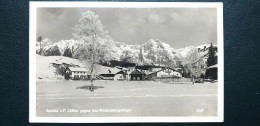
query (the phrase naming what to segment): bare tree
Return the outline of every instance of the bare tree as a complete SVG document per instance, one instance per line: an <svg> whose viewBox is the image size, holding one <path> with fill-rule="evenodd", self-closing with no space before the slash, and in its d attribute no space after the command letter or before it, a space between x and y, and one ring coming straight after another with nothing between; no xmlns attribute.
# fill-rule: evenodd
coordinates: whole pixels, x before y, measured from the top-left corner
<svg viewBox="0 0 260 126"><path fill-rule="evenodd" d="M79 59L83 61L88 68L89 70L88 74L89 74L91 82L91 86L90 90L94 92L93 85L93 80L96 73L100 64L108 61L109 57L109 55L107 55L108 49L106 46L107 33L104 29L104 27L99 19L99 16L95 14L91 11L81 12L81 16L79 20L79 24L75 25L74 30L75 31L73 35L79 41L83 42L83 45L82 43L76 51L75 49L74 57Z"/></svg>
<svg viewBox="0 0 260 126"><path fill-rule="evenodd" d="M202 76L200 75L205 74L207 65L206 64L204 60L203 59L203 55L200 54L196 48L192 49L191 49L185 57L183 56L181 56L181 59L180 59L185 70L189 71L191 75L193 83L194 83L194 76L197 77Z"/></svg>

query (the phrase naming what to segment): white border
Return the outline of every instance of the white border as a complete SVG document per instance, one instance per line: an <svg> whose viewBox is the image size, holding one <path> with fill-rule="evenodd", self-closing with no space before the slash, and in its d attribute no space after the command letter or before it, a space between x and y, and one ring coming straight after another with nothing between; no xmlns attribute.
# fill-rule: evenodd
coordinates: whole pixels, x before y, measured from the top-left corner
<svg viewBox="0 0 260 126"><path fill-rule="evenodd" d="M212 3L198 2L136 2L30 2L29 28L29 60L30 64L29 67L29 122L34 123L32 122L67 123L106 123L135 122L224 122L224 64L223 25L223 3L217 2ZM36 52L35 42L36 38L36 26L37 8L39 7L62 7L73 8L78 7L107 8L167 8L171 8L175 7L182 8L217 8L217 34L218 56L218 113L216 117L36 117Z"/></svg>

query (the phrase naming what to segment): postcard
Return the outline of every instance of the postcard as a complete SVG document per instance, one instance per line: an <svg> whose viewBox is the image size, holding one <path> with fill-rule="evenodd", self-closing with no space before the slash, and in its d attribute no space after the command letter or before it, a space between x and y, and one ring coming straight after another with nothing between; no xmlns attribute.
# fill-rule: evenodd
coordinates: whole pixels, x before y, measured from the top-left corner
<svg viewBox="0 0 260 126"><path fill-rule="evenodd" d="M157 122L223 122L224 110L224 88L223 13L223 4L219 2L121 2L30 2L30 8L29 55L30 59L29 108L29 120L32 124L36 122L51 123L88 123Z"/></svg>

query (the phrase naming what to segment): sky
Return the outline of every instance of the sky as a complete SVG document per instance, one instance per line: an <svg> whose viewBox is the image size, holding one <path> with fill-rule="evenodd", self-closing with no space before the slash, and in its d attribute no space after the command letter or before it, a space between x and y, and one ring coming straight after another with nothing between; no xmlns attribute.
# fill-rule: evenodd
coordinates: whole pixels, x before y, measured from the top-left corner
<svg viewBox="0 0 260 126"><path fill-rule="evenodd" d="M127 43L128 44L142 44L146 42L150 39L158 39L168 44L172 47L177 49L189 46L198 46L204 44L210 43L217 44L217 8L37 8L37 37L41 36L44 38L49 38L53 42L57 42L61 40L73 39L72 33L74 32L72 28L77 24L81 14L80 13L88 10L92 11L99 16L99 18L110 36L114 41Z"/></svg>

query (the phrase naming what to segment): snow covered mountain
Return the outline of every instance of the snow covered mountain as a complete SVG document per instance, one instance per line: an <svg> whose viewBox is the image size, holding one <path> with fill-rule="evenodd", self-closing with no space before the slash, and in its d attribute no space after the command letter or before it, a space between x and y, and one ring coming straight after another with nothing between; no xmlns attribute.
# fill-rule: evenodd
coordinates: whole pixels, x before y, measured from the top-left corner
<svg viewBox="0 0 260 126"><path fill-rule="evenodd" d="M52 44L51 40L48 38L43 39L41 42L36 42L36 52L39 53L40 52L40 48L45 48L47 46Z"/></svg>
<svg viewBox="0 0 260 126"><path fill-rule="evenodd" d="M208 49L210 45L211 44L205 44L200 46L194 47L196 46L189 46L184 48L178 49L173 48L168 44L157 39L151 39L146 42L147 43L134 45L129 45L122 42L116 42L112 40L107 40L106 48L110 48L110 53L109 51L107 55L111 56L112 60L123 61L133 63L140 63L142 60L142 64L157 65L168 65L173 66L177 65L180 58L186 56L190 50L194 49L198 49L198 51L204 55L207 54ZM43 49L43 53L42 54L46 56L63 56L72 57L73 59L73 54L78 47L83 43L78 41L77 41L70 39L72 40L62 40L58 42L44 47ZM37 49L39 50L39 46Z"/></svg>
<svg viewBox="0 0 260 126"><path fill-rule="evenodd" d="M151 39L142 45L140 50L144 52L142 52L143 56L143 59L145 64L160 65L174 65L176 64L175 61L178 60L178 57L176 57L176 50L169 45L157 39Z"/></svg>
<svg viewBox="0 0 260 126"><path fill-rule="evenodd" d="M73 53L80 43L81 42L76 41L71 39L72 40L62 40L58 42L44 47L43 50L43 55L48 56L65 56L72 57L72 53Z"/></svg>

